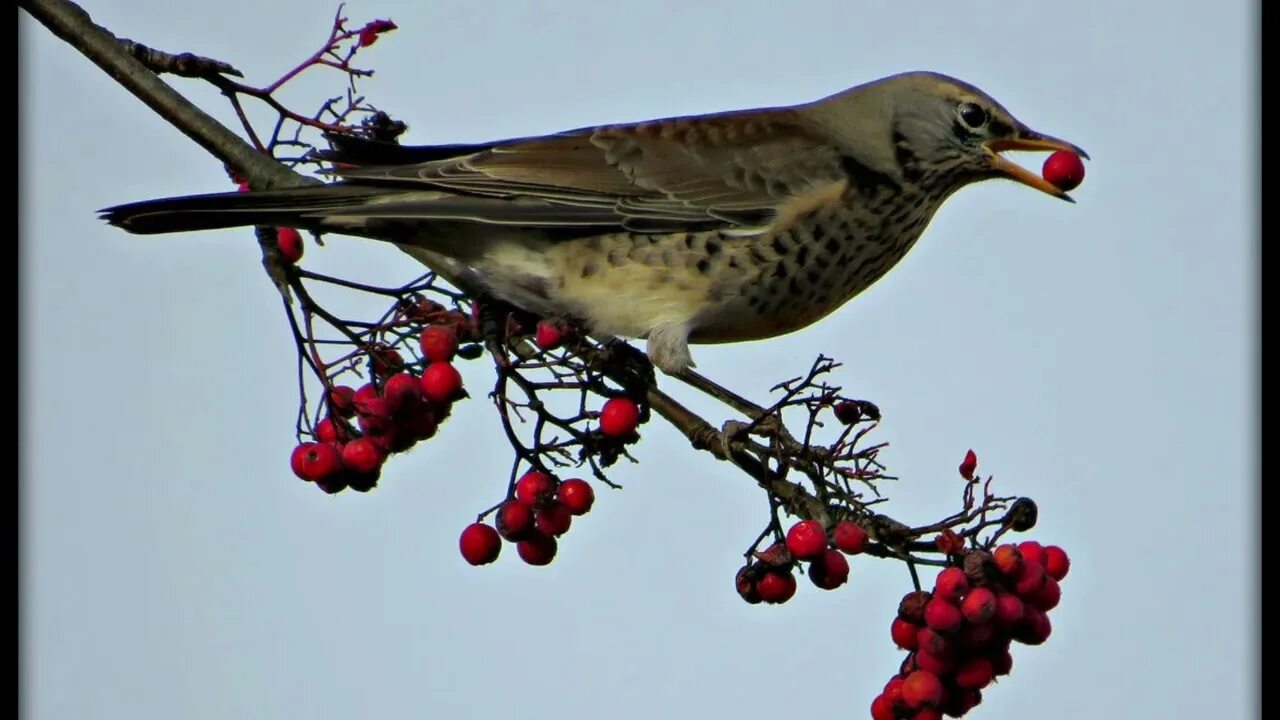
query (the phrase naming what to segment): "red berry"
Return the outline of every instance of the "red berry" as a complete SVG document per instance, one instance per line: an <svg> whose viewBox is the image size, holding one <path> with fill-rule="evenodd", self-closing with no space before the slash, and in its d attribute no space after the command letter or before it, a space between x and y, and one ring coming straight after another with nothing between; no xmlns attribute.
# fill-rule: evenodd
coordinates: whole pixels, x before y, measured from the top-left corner
<svg viewBox="0 0 1280 720"><path fill-rule="evenodd" d="M534 530L528 537L517 544L517 552L522 560L531 566L543 566L548 564L554 559L557 549L557 543L554 537Z"/></svg>
<svg viewBox="0 0 1280 720"><path fill-rule="evenodd" d="M943 696L943 687L941 681L934 673L917 669L905 678L902 690L903 701L909 708L916 709L936 706L941 703Z"/></svg>
<svg viewBox="0 0 1280 720"><path fill-rule="evenodd" d="M945 716L955 718L962 717L975 707L981 703L982 696L980 690L969 690L958 688L950 688L947 692L941 709Z"/></svg>
<svg viewBox="0 0 1280 720"><path fill-rule="evenodd" d="M303 238L297 229L286 227L277 228L277 246L282 257L292 264L296 264L302 257L304 252Z"/></svg>
<svg viewBox="0 0 1280 720"><path fill-rule="evenodd" d="M628 398L622 397L614 397L605 403L600 413L600 429L604 435L615 438L628 436L636 430L639 422L639 408L635 402Z"/></svg>
<svg viewBox="0 0 1280 720"><path fill-rule="evenodd" d="M534 512L532 506L517 500L510 500L500 506L495 519L496 529L501 536L509 541L517 542L525 538L534 529Z"/></svg>
<svg viewBox="0 0 1280 720"><path fill-rule="evenodd" d="M417 377L403 372L395 374L388 378L384 384L382 393L388 412L394 414L411 411L414 407L422 402L423 396L421 385Z"/></svg>
<svg viewBox="0 0 1280 720"><path fill-rule="evenodd" d="M865 550L868 540L868 534L858 525L850 521L842 521L836 525L833 534L833 541L837 549L847 554L853 555L861 553Z"/></svg>
<svg viewBox="0 0 1280 720"><path fill-rule="evenodd" d="M315 485L323 491L331 495L345 490L348 486L348 481L352 475L350 472L339 471L331 475L316 480Z"/></svg>
<svg viewBox="0 0 1280 720"><path fill-rule="evenodd" d="M760 603L762 600L756 588L753 566L747 565L740 568L735 577L735 587L738 593L743 600L752 605Z"/></svg>
<svg viewBox="0 0 1280 720"><path fill-rule="evenodd" d="M328 443L345 442L348 438L348 432L342 424L329 417L326 417L318 422L315 427L314 434L318 442Z"/></svg>
<svg viewBox="0 0 1280 720"><path fill-rule="evenodd" d="M1051 624L1047 614L1035 607L1027 607L1022 621L1014 630L1013 638L1022 644L1033 645L1039 645L1044 643L1051 634Z"/></svg>
<svg viewBox="0 0 1280 720"><path fill-rule="evenodd" d="M893 700L886 694L881 694L874 699L870 707L870 713L873 720L895 720L897 716Z"/></svg>
<svg viewBox="0 0 1280 720"><path fill-rule="evenodd" d="M1081 158L1074 153L1064 150L1057 150L1046 159L1042 168L1042 176L1053 185L1064 191L1069 191L1074 189L1082 183L1085 173L1085 168Z"/></svg>
<svg viewBox="0 0 1280 720"><path fill-rule="evenodd" d="M556 490L556 481L548 474L536 469L530 469L517 482L515 488L515 498L530 505L538 505L554 497Z"/></svg>
<svg viewBox="0 0 1280 720"><path fill-rule="evenodd" d="M461 554L470 565L477 566L491 563L499 557L501 544L500 537L495 529L489 525L477 522L467 526L461 534L459 542Z"/></svg>
<svg viewBox="0 0 1280 720"><path fill-rule="evenodd" d="M906 621L901 618L895 618L891 625L891 636L895 645L901 649L910 651L918 648L918 639L919 627Z"/></svg>
<svg viewBox="0 0 1280 720"><path fill-rule="evenodd" d="M1036 563L1024 561L1022 569L1015 581L1014 590L1020 598L1026 601L1040 593L1049 578L1042 565Z"/></svg>
<svg viewBox="0 0 1280 720"><path fill-rule="evenodd" d="M918 669L930 672L940 677L949 673L954 666L954 658L950 655L936 655L918 650L914 656L915 662Z"/></svg>
<svg viewBox="0 0 1280 720"><path fill-rule="evenodd" d="M572 516L568 509L561 503L553 501L537 509L535 513L535 527L542 533L553 536L560 536L569 530L572 520Z"/></svg>
<svg viewBox="0 0 1280 720"><path fill-rule="evenodd" d="M1046 581L1041 590L1029 599L1030 604L1042 611L1046 612L1051 610L1059 604L1061 597L1061 589L1059 583L1051 577L1047 577Z"/></svg>
<svg viewBox="0 0 1280 720"><path fill-rule="evenodd" d="M307 442L296 446L291 455L291 467L295 475L304 480L310 482L321 480L339 474L343 468L342 458L337 448L327 443L313 442Z"/></svg>
<svg viewBox="0 0 1280 720"><path fill-rule="evenodd" d="M371 383L367 383L354 391L352 401L355 413L362 415L375 415L389 417L390 413L383 398L379 394L378 388Z"/></svg>
<svg viewBox="0 0 1280 720"><path fill-rule="evenodd" d="M565 334L563 326L553 321L543 320L538 323L535 334L535 341L538 346L545 350L551 350L557 348L563 343Z"/></svg>
<svg viewBox="0 0 1280 720"><path fill-rule="evenodd" d="M992 666L994 676L1004 676L1010 674L1013 664L1013 658L1008 648L1004 648L995 652L989 656Z"/></svg>
<svg viewBox="0 0 1280 720"><path fill-rule="evenodd" d="M329 405L332 413L343 418L351 418L355 413L354 401L356 392L353 388L344 385L333 387L327 394Z"/></svg>
<svg viewBox="0 0 1280 720"><path fill-rule="evenodd" d="M993 591L985 587L979 587L970 591L961 604L961 611L967 621L976 625L984 625L990 622L995 616L997 608L997 597Z"/></svg>
<svg viewBox="0 0 1280 720"><path fill-rule="evenodd" d="M991 661L984 657L973 657L963 662L956 668L954 681L960 688L981 690L991 683L994 677L994 672Z"/></svg>
<svg viewBox="0 0 1280 720"><path fill-rule="evenodd" d="M957 567L948 567L939 573L935 582L934 597L943 599L955 604L959 603L961 598L969 589L968 579L963 570Z"/></svg>
<svg viewBox="0 0 1280 720"><path fill-rule="evenodd" d="M378 443L369 437L361 437L353 440L345 445L342 452L342 462L345 467L357 473L371 473L379 468L385 460L385 453Z"/></svg>
<svg viewBox="0 0 1280 720"><path fill-rule="evenodd" d="M821 556L810 563L808 573L811 580L817 587L827 590L833 590L846 582L849 574L849 564L845 557L838 550L827 548Z"/></svg>
<svg viewBox="0 0 1280 720"><path fill-rule="evenodd" d="M846 425L850 425L858 422L861 418L861 404L851 401L843 401L838 403L834 407L834 413L838 421Z"/></svg>
<svg viewBox="0 0 1280 720"><path fill-rule="evenodd" d="M887 682L883 689L882 694L896 704L902 700L902 689L905 679L902 675L895 675Z"/></svg>
<svg viewBox="0 0 1280 720"><path fill-rule="evenodd" d="M927 604L931 599L931 594L926 591L915 591L906 594L902 599L898 609L898 617L917 625L925 625L924 612Z"/></svg>
<svg viewBox="0 0 1280 720"><path fill-rule="evenodd" d="M828 543L825 529L821 522L814 520L804 520L793 525L788 531L786 537L786 545L794 558L806 560L821 557L827 548Z"/></svg>
<svg viewBox="0 0 1280 720"><path fill-rule="evenodd" d="M557 499L566 506L570 513L580 516L586 514L592 507L594 500L594 493L590 485L584 480L575 478L564 481L557 490Z"/></svg>
<svg viewBox="0 0 1280 720"><path fill-rule="evenodd" d="M949 656L951 651L951 644L941 634L929 627L919 629L917 636L917 649L919 653L931 655L936 658L944 658Z"/></svg>
<svg viewBox="0 0 1280 720"><path fill-rule="evenodd" d="M424 403L419 403L406 412L402 410L402 414L397 424L397 435L414 440L423 440L428 439L434 435L438 427L438 421L435 411L428 405Z"/></svg>
<svg viewBox="0 0 1280 720"><path fill-rule="evenodd" d="M1033 563L1039 565L1043 568L1045 561L1045 549L1038 541L1029 540L1021 543L1017 546L1024 563Z"/></svg>
<svg viewBox="0 0 1280 720"><path fill-rule="evenodd" d="M997 626L1006 629L1014 627L1021 622L1025 614L1025 604L1018 596L1003 592L997 594L997 605L994 620Z"/></svg>
<svg viewBox="0 0 1280 720"><path fill-rule="evenodd" d="M425 370L421 378L421 384L424 395L434 403L448 403L456 399L462 387L462 379L460 374L454 366L445 362L432 362Z"/></svg>
<svg viewBox="0 0 1280 720"><path fill-rule="evenodd" d="M1055 545L1051 545L1044 548L1044 564L1047 572L1054 580L1061 581L1068 573L1070 566L1069 558L1063 549Z"/></svg>
<svg viewBox="0 0 1280 720"><path fill-rule="evenodd" d="M756 589L763 601L770 604L781 604L793 597L797 588L796 578L791 573L777 570L768 570L761 574L756 583Z"/></svg>
<svg viewBox="0 0 1280 720"><path fill-rule="evenodd" d="M400 371L404 368L403 356L394 348L379 344L370 348L369 353L371 360L371 370L376 377L385 379L391 375Z"/></svg>
<svg viewBox="0 0 1280 720"><path fill-rule="evenodd" d="M349 470L344 475L346 479L347 486L356 491L361 492L367 492L376 487L381 472L380 468L368 473L359 473Z"/></svg>
<svg viewBox="0 0 1280 720"><path fill-rule="evenodd" d="M966 454L958 469L961 476L966 480L972 480L977 466L977 458L974 451L971 449L966 452Z"/></svg>
<svg viewBox="0 0 1280 720"><path fill-rule="evenodd" d="M377 415L359 415L358 420L358 425L365 438L374 442L386 452L396 443L398 431L396 423L390 417Z"/></svg>
<svg viewBox="0 0 1280 720"><path fill-rule="evenodd" d="M1022 555L1015 545L1008 544L997 546L992 557L993 561L1000 573L1007 578L1016 578L1021 570L1022 562Z"/></svg>
<svg viewBox="0 0 1280 720"><path fill-rule="evenodd" d="M962 537L951 529L947 529L937 535L935 539L935 545L939 551L947 555L955 556L963 554L964 546L964 541Z"/></svg>
<svg viewBox="0 0 1280 720"><path fill-rule="evenodd" d="M237 192L248 192L250 189L250 184L246 181L237 181Z"/></svg>
<svg viewBox="0 0 1280 720"><path fill-rule="evenodd" d="M430 362L449 362L454 356L458 347L458 341L456 331L452 326L440 325L434 325L424 328L420 334L420 345L423 356Z"/></svg>
<svg viewBox="0 0 1280 720"><path fill-rule="evenodd" d="M995 634L995 626L988 622L980 625L968 624L963 625L956 639L960 646L967 649L977 649L987 647Z"/></svg>
<svg viewBox="0 0 1280 720"><path fill-rule="evenodd" d="M928 626L941 633L951 633L959 628L963 620L963 616L959 608L954 604L942 598L935 597L926 605L924 613L925 621Z"/></svg>
<svg viewBox="0 0 1280 720"><path fill-rule="evenodd" d="M911 720L942 720L942 716L940 711L934 708L926 708L918 710L914 715L911 716Z"/></svg>

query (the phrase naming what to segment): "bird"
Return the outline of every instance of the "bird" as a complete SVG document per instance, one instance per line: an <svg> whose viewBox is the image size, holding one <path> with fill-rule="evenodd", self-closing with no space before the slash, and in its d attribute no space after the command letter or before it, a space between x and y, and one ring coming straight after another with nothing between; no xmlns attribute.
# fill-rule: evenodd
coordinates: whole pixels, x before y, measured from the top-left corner
<svg viewBox="0 0 1280 720"><path fill-rule="evenodd" d="M810 326L867 289L904 258L948 198L963 187L990 179L1006 178L1072 203L1068 193L1000 154L1006 151L1065 151L1089 158L1077 145L1032 130L987 94L967 82L935 72L914 70L867 82L803 104L594 126L550 134L474 144L408 146L351 135L332 136L323 157L336 166L336 180L307 187L173 197L121 205L100 211L103 220L134 234L156 234L250 226L285 226L389 241L467 293L489 295L535 315L570 320L598 339L643 339L651 364L671 376L694 368L690 345L771 339Z"/></svg>

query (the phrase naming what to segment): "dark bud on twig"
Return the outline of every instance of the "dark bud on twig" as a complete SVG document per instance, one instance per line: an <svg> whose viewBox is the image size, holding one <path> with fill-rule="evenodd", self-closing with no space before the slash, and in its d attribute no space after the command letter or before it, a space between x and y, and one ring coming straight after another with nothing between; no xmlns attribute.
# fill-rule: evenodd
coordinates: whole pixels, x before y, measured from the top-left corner
<svg viewBox="0 0 1280 720"><path fill-rule="evenodd" d="M403 121L393 120L386 112L378 111L365 119L361 124L361 128L370 139L388 142L395 142L397 138L407 130L407 126Z"/></svg>
<svg viewBox="0 0 1280 720"><path fill-rule="evenodd" d="M877 422L881 420L881 412L877 405L869 401L863 400L858 401L861 413L872 421Z"/></svg>
<svg viewBox="0 0 1280 720"><path fill-rule="evenodd" d="M458 348L456 355L462 359L471 360L479 358L484 352L483 346L479 344L468 344Z"/></svg>
<svg viewBox="0 0 1280 720"><path fill-rule="evenodd" d="M1023 497L1017 499L1006 514L1003 523L1015 531L1022 532L1030 530L1035 526L1038 518L1038 508L1034 501L1029 498Z"/></svg>

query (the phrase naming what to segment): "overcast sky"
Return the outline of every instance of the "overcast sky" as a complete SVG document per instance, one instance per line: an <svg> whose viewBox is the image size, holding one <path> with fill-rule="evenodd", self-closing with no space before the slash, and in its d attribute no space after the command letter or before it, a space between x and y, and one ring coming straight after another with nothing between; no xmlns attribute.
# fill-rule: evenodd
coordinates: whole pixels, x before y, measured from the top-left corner
<svg viewBox="0 0 1280 720"><path fill-rule="evenodd" d="M849 585L827 594L804 583L788 605L747 607L731 590L741 553L766 520L766 500L739 471L696 453L659 421L645 427L637 464L613 472L624 491L599 490L595 511L574 523L551 567L527 568L508 546L497 564L473 569L457 556L458 531L502 493L510 458L484 393L492 376L480 361L463 368L473 393L432 441L388 463L376 493L324 496L289 473L295 398L293 341L249 231L141 238L104 226L93 211L110 204L228 187L221 165L22 12L21 154L23 661L29 718L443 718L860 717L901 660L887 629L910 577L900 563L856 557ZM361 86L374 103L410 123L409 143L481 141L617 121L806 101L890 73L921 68L949 73L983 88L1030 126L1078 143L1094 156L1073 206L1011 183L988 183L953 196L910 255L871 290L814 327L774 341L694 349L701 369L756 400L823 351L846 361L836 380L883 408L884 462L900 477L884 510L908 523L935 520L956 507L956 463L973 446L1001 491L1035 498L1041 522L1029 536L1066 547L1074 562L1046 645L1014 648L1014 674L988 691L974 718L1232 718L1245 716L1253 696L1255 625L1255 157L1253 3L1143 2L530 2L352 1L346 11L356 21L389 16L401 26L360 56L378 74ZM264 84L313 51L326 34L334 6L313 0L173 4L156 0L94 0L85 6L108 29L156 47L223 58ZM391 247L336 237L324 248L308 247L307 267L373 283L399 284L419 271ZM284 96L302 109L340 90L337 76L315 71ZM197 81L173 83L224 120L227 103ZM670 391L718 424L728 412L665 382Z"/></svg>

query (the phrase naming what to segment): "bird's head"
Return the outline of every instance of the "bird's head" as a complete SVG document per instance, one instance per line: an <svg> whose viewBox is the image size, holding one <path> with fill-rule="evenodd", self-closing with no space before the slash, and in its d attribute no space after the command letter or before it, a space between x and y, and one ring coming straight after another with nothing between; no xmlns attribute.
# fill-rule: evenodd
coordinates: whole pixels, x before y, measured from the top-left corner
<svg viewBox="0 0 1280 720"><path fill-rule="evenodd" d="M984 92L959 80L931 72L915 72L896 75L853 88L805 107L805 114L818 121L855 160L896 180L926 185L946 195L972 182L997 178L1008 178L1063 200L1072 201L1069 195L1037 174L999 154L1008 151L1068 151L1088 159L1088 155L1078 146L1030 129Z"/></svg>

